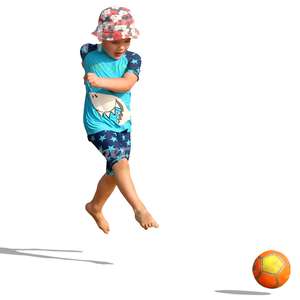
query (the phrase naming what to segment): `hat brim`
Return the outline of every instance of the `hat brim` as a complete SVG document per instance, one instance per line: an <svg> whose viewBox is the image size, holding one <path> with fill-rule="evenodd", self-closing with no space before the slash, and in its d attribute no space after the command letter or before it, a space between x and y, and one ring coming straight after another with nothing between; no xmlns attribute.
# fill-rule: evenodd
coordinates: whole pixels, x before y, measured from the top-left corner
<svg viewBox="0 0 300 300"><path fill-rule="evenodd" d="M114 41L116 40L130 38L137 39L140 34L138 29L135 28L135 27L131 29L130 33L122 35L122 37L117 39L113 38L113 36L114 32L110 32L112 33L107 37L103 37L102 31L100 31L98 27L91 33L91 34L95 36L101 41ZM117 30L116 32L118 32Z"/></svg>

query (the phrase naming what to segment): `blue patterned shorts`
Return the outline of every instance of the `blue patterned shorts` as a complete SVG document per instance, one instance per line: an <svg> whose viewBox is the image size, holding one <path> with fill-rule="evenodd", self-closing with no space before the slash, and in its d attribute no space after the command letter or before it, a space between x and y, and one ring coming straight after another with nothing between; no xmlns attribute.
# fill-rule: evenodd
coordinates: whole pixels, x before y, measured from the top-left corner
<svg viewBox="0 0 300 300"><path fill-rule="evenodd" d="M130 132L126 130L122 132L116 132L107 130L103 130L94 134L88 135L88 140L93 143L96 148L103 154L106 159L107 163L106 168L106 174L111 176L115 175L111 167L120 160L124 158L129 160L131 145Z"/></svg>

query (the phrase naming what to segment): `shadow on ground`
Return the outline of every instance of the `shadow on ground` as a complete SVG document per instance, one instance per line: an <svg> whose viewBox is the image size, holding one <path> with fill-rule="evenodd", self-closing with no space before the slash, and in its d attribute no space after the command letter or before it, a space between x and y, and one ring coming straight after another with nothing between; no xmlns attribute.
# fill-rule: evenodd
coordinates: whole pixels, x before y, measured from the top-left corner
<svg viewBox="0 0 300 300"><path fill-rule="evenodd" d="M229 294L246 295L269 295L272 293L266 292L261 292L251 291L235 290L215 290L215 292Z"/></svg>
<svg viewBox="0 0 300 300"><path fill-rule="evenodd" d="M106 265L104 264L114 264L112 263L103 261L89 260L85 260L69 258L54 256L43 255L31 253L27 253L27 251L39 251L56 252L79 253L77 252L82 253L82 251L74 250L62 250L44 249L30 248L24 249L4 248L0 247L0 254L14 255L25 256L48 259L55 259L71 261L87 262L91 263L100 264Z"/></svg>

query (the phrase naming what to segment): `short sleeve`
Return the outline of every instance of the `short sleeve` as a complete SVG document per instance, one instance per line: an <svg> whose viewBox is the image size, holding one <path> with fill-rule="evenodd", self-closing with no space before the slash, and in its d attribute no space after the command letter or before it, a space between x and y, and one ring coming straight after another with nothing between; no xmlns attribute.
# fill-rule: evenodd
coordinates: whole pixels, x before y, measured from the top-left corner
<svg viewBox="0 0 300 300"><path fill-rule="evenodd" d="M92 44L86 43L88 44L84 44L80 49L80 54L83 61L85 57L88 53L97 49L97 44Z"/></svg>
<svg viewBox="0 0 300 300"><path fill-rule="evenodd" d="M126 53L126 57L128 61L128 63L127 67L125 71L125 73L128 72L134 73L137 77L139 80L139 76L141 65L141 57L137 54L133 52L127 51Z"/></svg>

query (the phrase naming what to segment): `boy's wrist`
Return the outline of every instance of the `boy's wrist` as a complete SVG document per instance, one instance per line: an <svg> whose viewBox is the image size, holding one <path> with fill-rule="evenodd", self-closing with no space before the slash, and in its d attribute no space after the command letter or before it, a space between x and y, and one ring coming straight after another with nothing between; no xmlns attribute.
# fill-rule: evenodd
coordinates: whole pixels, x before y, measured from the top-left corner
<svg viewBox="0 0 300 300"><path fill-rule="evenodd" d="M98 77L96 83L96 87L98 88L102 88L103 86L102 85L102 81L100 77Z"/></svg>

